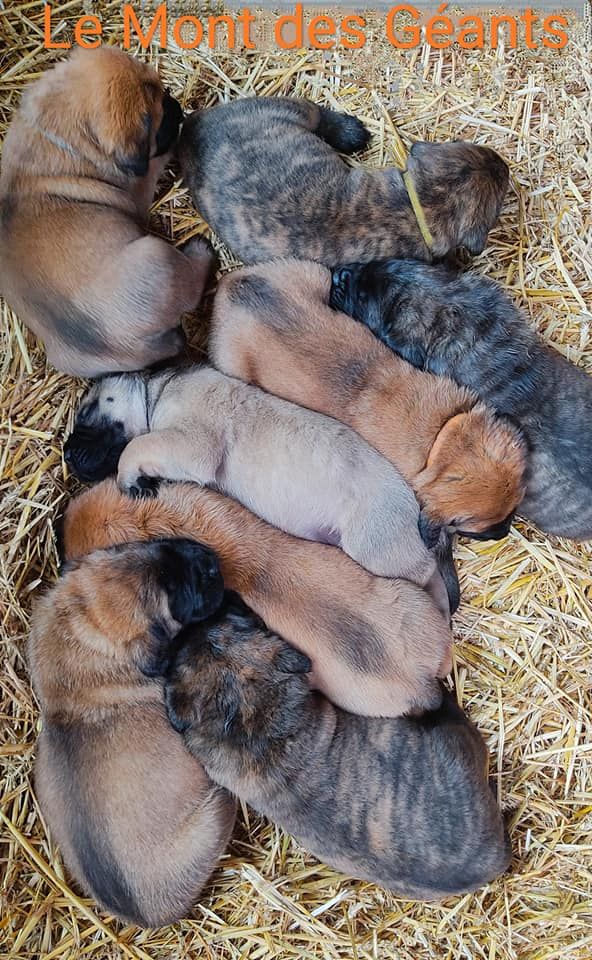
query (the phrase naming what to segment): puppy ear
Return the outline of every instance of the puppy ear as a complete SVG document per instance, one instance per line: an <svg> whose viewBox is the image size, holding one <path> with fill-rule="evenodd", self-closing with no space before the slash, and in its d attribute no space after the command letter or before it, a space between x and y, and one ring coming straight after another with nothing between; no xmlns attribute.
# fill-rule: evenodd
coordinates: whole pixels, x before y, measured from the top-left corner
<svg viewBox="0 0 592 960"><path fill-rule="evenodd" d="M173 638L170 631L162 620L156 620L150 625L149 640L140 655L139 667L144 675L152 678L164 676L169 668L172 654L171 642Z"/></svg>
<svg viewBox="0 0 592 960"><path fill-rule="evenodd" d="M140 140L134 143L130 144L129 151L122 154L118 152L117 160L116 161L119 168L130 177L142 177L147 175L150 161L150 157L152 118L147 114L143 119L143 134Z"/></svg>
<svg viewBox="0 0 592 960"><path fill-rule="evenodd" d="M220 681L220 686L216 696L216 707L219 715L223 722L224 735L232 732L236 720L239 714L241 703L241 697L235 676L225 670Z"/></svg>
<svg viewBox="0 0 592 960"><path fill-rule="evenodd" d="M469 230L465 232L461 238L461 243L469 252L473 256L481 253L486 246L489 230L488 226L484 223L473 225Z"/></svg>
<svg viewBox="0 0 592 960"><path fill-rule="evenodd" d="M277 669L283 672L293 674L307 674L312 668L312 664L309 657L292 647L287 646L278 653L275 659L275 665Z"/></svg>

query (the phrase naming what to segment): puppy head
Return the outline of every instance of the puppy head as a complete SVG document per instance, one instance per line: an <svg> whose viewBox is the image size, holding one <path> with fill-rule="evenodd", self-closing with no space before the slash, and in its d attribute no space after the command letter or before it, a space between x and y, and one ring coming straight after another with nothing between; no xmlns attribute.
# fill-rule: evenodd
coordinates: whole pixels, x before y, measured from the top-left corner
<svg viewBox="0 0 592 960"><path fill-rule="evenodd" d="M460 141L445 143L417 142L412 146L408 159L408 167L434 239L433 255L442 256L457 246L463 246L474 256L484 249L489 231L498 218L509 181L509 170L504 160L492 149Z"/></svg>
<svg viewBox="0 0 592 960"><path fill-rule="evenodd" d="M149 676L161 675L168 662L171 641L184 626L212 614L223 599L223 583L216 554L200 543L184 539L164 539L118 545L91 553L80 560L69 563L55 589L44 598L35 617L35 631L45 631L53 624L52 632L61 644L71 637L122 664L133 657L136 667ZM138 644L138 637L146 638Z"/></svg>
<svg viewBox="0 0 592 960"><path fill-rule="evenodd" d="M167 153L175 144L183 116L180 104L165 91L155 69L117 48L103 46L95 49L77 48L64 63L59 64L40 81L28 103L36 109L41 127L64 141L72 151L103 165L116 168L120 175L132 178L146 176L151 158Z"/></svg>
<svg viewBox="0 0 592 960"><path fill-rule="evenodd" d="M352 263L333 269L329 304L333 309L339 310L371 327L385 331L390 316L397 307L401 294L415 296L423 307L431 289L427 285L442 281L447 273L441 266L431 266L408 260L386 259L363 263Z"/></svg>
<svg viewBox="0 0 592 960"><path fill-rule="evenodd" d="M179 638L180 648L169 676L166 693L167 710L174 727L181 732L191 729L191 737L204 738L204 742L233 746L260 759L274 744L296 733L305 721L303 705L310 692L306 674L312 669L309 659L266 628L262 621L234 594L226 592L224 605L212 618L183 632Z"/></svg>
<svg viewBox="0 0 592 960"><path fill-rule="evenodd" d="M120 455L131 438L146 430L146 402L145 381L141 374L109 375L95 382L84 395L77 412L73 430L64 446L64 459L75 474L82 480L88 482L99 481L116 472Z"/></svg>
<svg viewBox="0 0 592 960"><path fill-rule="evenodd" d="M460 534L477 539L498 539L508 534L514 512L523 497L526 448L520 432L508 422L497 418L481 403L469 411L455 415L442 428L433 445L425 468L417 477L416 488L424 509L430 520L443 522Z"/></svg>

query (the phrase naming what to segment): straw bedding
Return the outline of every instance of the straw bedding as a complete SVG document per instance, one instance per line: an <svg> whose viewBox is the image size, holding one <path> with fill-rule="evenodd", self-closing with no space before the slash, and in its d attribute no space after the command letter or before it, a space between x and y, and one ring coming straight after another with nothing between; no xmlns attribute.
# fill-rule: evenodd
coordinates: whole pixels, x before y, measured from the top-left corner
<svg viewBox="0 0 592 960"><path fill-rule="evenodd" d="M553 960L588 960L592 955L592 806L590 682L592 605L591 546L553 540L520 523L502 543L463 543L458 550L464 601L455 620L457 691L488 741L502 804L510 818L514 848L512 872L478 894L427 906L399 900L372 886L343 878L311 858L279 830L244 810L229 850L192 919L159 931L138 931L103 916L68 885L57 851L50 845L30 784L38 712L28 681L24 646L34 594L57 576L52 522L74 490L60 453L81 385L47 368L41 348L2 303L1 389L2 443L1 659L0 956L23 958L245 958L396 958L402 960L458 958ZM244 94L298 94L354 112L368 124L375 138L364 163L390 163L412 139L460 137L492 145L511 163L513 182L503 215L475 269L506 283L546 340L592 373L592 295L590 173L592 79L583 27L564 52L488 51L462 52L418 50L400 54L377 40L355 54L307 52L261 54L149 51L172 91L189 108ZM42 48L40 3L0 2L0 64L0 135L6 129L23 89L57 55ZM177 240L206 229L172 174L153 209L153 229ZM66 21L98 7L106 30L121 21L118 3L71 2L54 5L54 21ZM205 344L205 324L192 321L195 346ZM223 268L233 264L222 250Z"/></svg>

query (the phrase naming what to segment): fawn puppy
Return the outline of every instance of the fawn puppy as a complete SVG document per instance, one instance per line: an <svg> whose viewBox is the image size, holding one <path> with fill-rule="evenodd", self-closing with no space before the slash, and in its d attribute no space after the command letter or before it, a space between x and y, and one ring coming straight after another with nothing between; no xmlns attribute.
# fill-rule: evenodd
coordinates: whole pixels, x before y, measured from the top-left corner
<svg viewBox="0 0 592 960"><path fill-rule="evenodd" d="M180 105L165 91L155 70L113 46L94 49L77 49L66 59L44 73L26 92L4 141L0 179L0 292L22 320L44 342L49 362L66 373L92 377L109 371L138 369L179 353L185 343L180 324L181 314L197 307L214 261L210 246L198 239L190 241L182 251L147 232L148 213L157 183L177 138L183 114Z"/></svg>
<svg viewBox="0 0 592 960"><path fill-rule="evenodd" d="M511 852L503 821L487 780L487 751L479 734L447 691L440 709L417 719L382 719L354 716L335 707L319 694L311 691L307 681L308 659L271 631L236 598L227 596L224 604L210 619L184 629L166 688L167 711L174 726L185 735L186 744L214 780L283 827L315 855L348 875L378 883L406 897L429 900L477 889L508 868Z"/></svg>
<svg viewBox="0 0 592 960"><path fill-rule="evenodd" d="M460 274L445 267L427 267L408 261L389 260L375 263L350 265L333 273L331 304L363 322L375 335L400 356L424 370L447 376L470 388L499 413L510 417L521 429L528 446L525 495L518 512L546 532L579 540L592 538L592 439L586 428L592 407L592 378L541 341L502 288L493 281L469 273Z"/></svg>
<svg viewBox="0 0 592 960"><path fill-rule="evenodd" d="M108 547L67 564L63 577L38 603L34 613L29 648L32 681L41 706L42 729L37 744L34 785L44 815L74 878L103 908L125 920L145 926L159 926L187 916L225 848L235 820L235 802L225 790L213 784L167 721L163 698L163 674L173 639L184 625L211 614L223 597L223 584L214 552L198 543L168 539Z"/></svg>
<svg viewBox="0 0 592 960"><path fill-rule="evenodd" d="M217 368L277 395L333 417L350 426L393 463L416 492L426 523L482 539L506 536L515 510L522 497L525 449L519 430L508 421L496 417L473 393L449 380L418 371L384 347L364 327L329 307L331 272L317 263L289 260L243 269L224 277L215 300L210 356Z"/></svg>
<svg viewBox="0 0 592 960"><path fill-rule="evenodd" d="M311 683L342 708L369 715L393 716L439 706L442 691L435 678L446 675L451 665L451 635L447 622L425 591L409 581L374 577L336 548L294 538L265 523L232 499L193 484L162 485L155 498L132 499L119 491L114 480L105 481L72 500L65 515L62 534L66 556L79 557L94 549L114 544L164 537L190 537L209 545L217 554L226 586L235 591L276 631L312 659Z"/></svg>
<svg viewBox="0 0 592 960"><path fill-rule="evenodd" d="M65 447L65 458L83 480L103 479L117 462L117 480L122 491L134 494L153 492L160 479L189 480L213 487L234 498L267 521L293 535L336 545L368 570L380 576L403 577L428 588L446 616L449 612L445 586L418 529L419 509L412 490L392 465L352 430L334 420L284 401L206 366L193 366L182 369L108 376L90 387L79 408L73 431Z"/></svg>
<svg viewBox="0 0 592 960"><path fill-rule="evenodd" d="M368 260L389 256L404 256L424 260L442 256L463 244L472 254L483 251L489 230L497 220L508 185L508 165L491 149L460 141L440 144L415 142L408 156L406 178L410 178L430 235L420 227L402 171L393 168L349 167L338 153L353 154L367 146L370 135L360 120L301 99L261 97L241 99L190 115L183 125L179 147L182 171L196 205L210 225L245 264L284 256L316 260L330 266L356 259Z"/></svg>

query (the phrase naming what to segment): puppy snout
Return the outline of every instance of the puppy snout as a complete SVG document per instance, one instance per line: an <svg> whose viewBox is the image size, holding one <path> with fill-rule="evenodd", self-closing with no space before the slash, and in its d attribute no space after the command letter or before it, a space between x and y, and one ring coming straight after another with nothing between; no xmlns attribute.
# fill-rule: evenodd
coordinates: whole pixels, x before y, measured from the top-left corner
<svg viewBox="0 0 592 960"><path fill-rule="evenodd" d="M64 445L63 453L65 461L71 470L82 480L88 482L100 481L116 472L119 458L126 445L125 438L122 438L120 431L114 429L94 430L84 427L77 427L70 436Z"/></svg>

